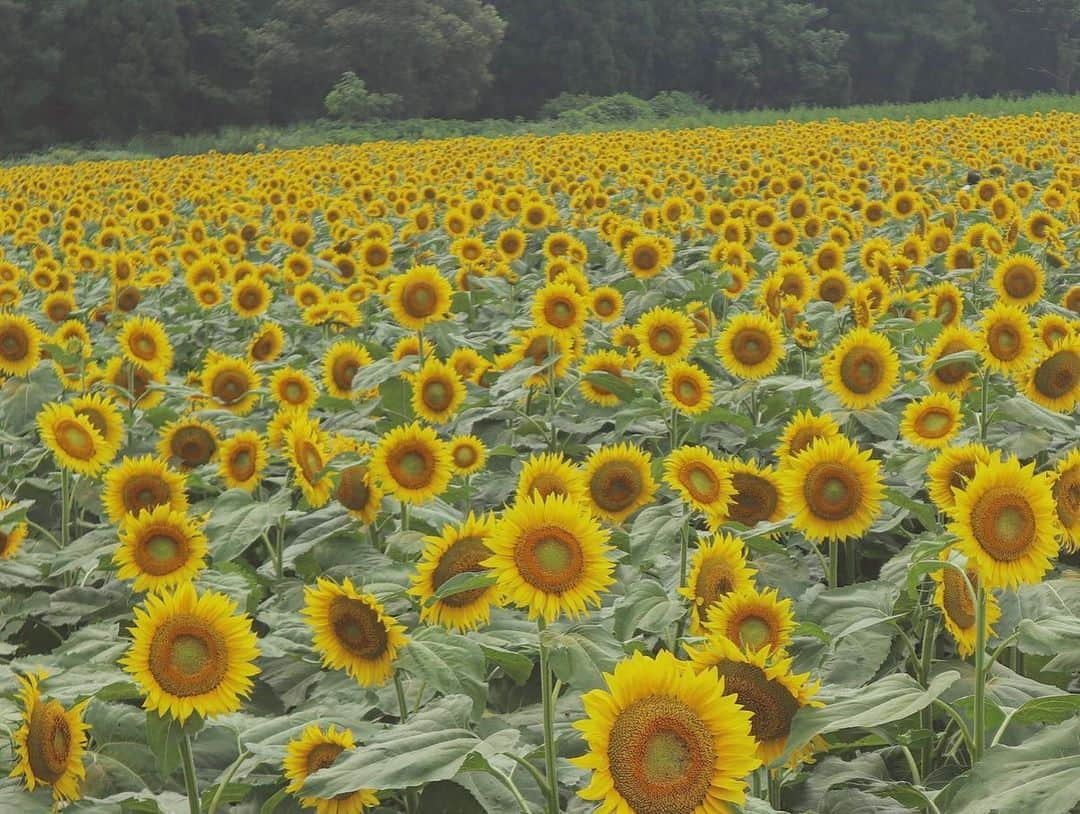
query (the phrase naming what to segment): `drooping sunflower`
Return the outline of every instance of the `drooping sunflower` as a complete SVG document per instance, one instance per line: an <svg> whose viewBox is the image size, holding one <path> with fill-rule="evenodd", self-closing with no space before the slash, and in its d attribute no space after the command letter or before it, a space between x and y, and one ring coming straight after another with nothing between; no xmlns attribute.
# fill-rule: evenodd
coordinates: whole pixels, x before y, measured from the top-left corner
<svg viewBox="0 0 1080 814"><path fill-rule="evenodd" d="M26 538L29 525L25 522L19 522L9 526L7 532L0 527L0 559L9 559L14 556ZM11 501L0 496L0 514L14 505Z"/></svg>
<svg viewBox="0 0 1080 814"><path fill-rule="evenodd" d="M452 291L450 284L439 272L436 267L428 265L417 265L392 280L387 291L386 300L394 318L401 326L414 330L421 330L431 322L444 319L449 311Z"/></svg>
<svg viewBox="0 0 1080 814"><path fill-rule="evenodd" d="M327 669L342 669L363 687L382 686L392 676L398 651L408 643L404 627L386 613L381 603L372 595L358 592L348 577L340 585L320 576L315 586L305 586L305 605L301 613L313 631L313 643Z"/></svg>
<svg viewBox="0 0 1080 814"><path fill-rule="evenodd" d="M964 302L962 293L954 284L945 282L933 287L929 292L929 314L931 318L936 320L946 327L956 324L962 319Z"/></svg>
<svg viewBox="0 0 1080 814"><path fill-rule="evenodd" d="M438 624L464 631L471 630L489 622L491 606L499 602L499 591L495 584L464 591L433 601L434 594L451 578L466 573L482 573L487 570L480 564L494 554L487 544L496 524L493 515L477 517L470 512L466 520L457 525L444 525L441 535L425 537L425 545L408 593L419 598L421 621Z"/></svg>
<svg viewBox="0 0 1080 814"><path fill-rule="evenodd" d="M910 443L920 447L935 449L947 446L959 431L963 422L960 401L946 393L934 393L909 403L905 408L900 426L901 436Z"/></svg>
<svg viewBox="0 0 1080 814"><path fill-rule="evenodd" d="M870 450L862 451L843 435L835 438L816 441L800 455L788 461L780 473L781 484L788 504L794 513L793 526L815 542L830 539L841 540L861 536L868 530L880 512L884 490L879 462L872 458Z"/></svg>
<svg viewBox="0 0 1080 814"><path fill-rule="evenodd" d="M948 529L960 539L957 548L987 588L1015 588L1022 584L1036 584L1051 567L1051 561L1058 551L1056 537L1059 531L1050 474L1034 472L1034 463L1023 467L1014 456L1003 460L1000 451L992 451L990 462L976 464L975 473L963 489L954 490L955 506L952 511L953 520Z"/></svg>
<svg viewBox="0 0 1080 814"><path fill-rule="evenodd" d="M284 433L285 454L307 502L313 508L319 508L329 501L334 484L329 474L323 471L329 459L327 435L321 428L318 420L310 418L306 413L298 413L293 419Z"/></svg>
<svg viewBox="0 0 1080 814"><path fill-rule="evenodd" d="M246 415L252 411L259 399L257 391L262 382L261 377L246 360L216 354L212 359L208 359L201 375L201 383L203 391L211 404L240 416Z"/></svg>
<svg viewBox="0 0 1080 814"><path fill-rule="evenodd" d="M157 447L158 455L166 461L177 461L183 469L188 470L207 463L217 455L220 438L217 429L211 423L191 417L178 419L162 427L160 440Z"/></svg>
<svg viewBox="0 0 1080 814"><path fill-rule="evenodd" d="M316 725L311 725L303 730L300 737L288 742L283 765L285 778L289 781L285 790L294 795L300 793L308 777L322 769L332 765L341 753L356 747L352 732L346 728L339 730L332 724L324 731ZM379 801L374 790L362 789L328 799L305 796L298 798L302 807L315 809L316 814L363 814L365 808L377 806Z"/></svg>
<svg viewBox="0 0 1080 814"><path fill-rule="evenodd" d="M589 506L595 515L616 524L621 523L637 510L651 502L657 488L651 472L651 455L628 441L614 446L602 447L591 454L585 462L584 471Z"/></svg>
<svg viewBox="0 0 1080 814"><path fill-rule="evenodd" d="M795 625L791 599L779 599L776 589L766 589L760 592L751 586L731 591L719 597L716 604L707 609L706 629L727 637L741 650L782 649L788 647Z"/></svg>
<svg viewBox="0 0 1080 814"><path fill-rule="evenodd" d="M941 511L950 511L955 505L954 490L962 490L974 475L976 464L990 462L990 450L981 444L969 444L964 446L943 448L927 466L928 483L927 488L930 498Z"/></svg>
<svg viewBox="0 0 1080 814"><path fill-rule="evenodd" d="M840 433L840 429L835 419L827 413L816 415L808 409L799 412L786 424L782 433L775 453L777 458L781 461L799 454L817 440L837 437Z"/></svg>
<svg viewBox="0 0 1080 814"><path fill-rule="evenodd" d="M980 334L981 354L984 361L990 369L1006 374L1022 368L1027 364L1035 350L1035 336L1026 313L1020 307L1000 302L983 312Z"/></svg>
<svg viewBox="0 0 1080 814"><path fill-rule="evenodd" d="M958 652L962 658L969 656L974 652L977 641L976 610L976 598L960 573L950 566L930 573L936 585L933 602L941 610L945 627L956 643ZM992 592L986 594L987 603L985 625L985 632L988 638L993 635L993 626L1000 617L1000 607ZM979 584L978 574L969 568L965 568L967 579L976 591ZM942 560L955 559L964 568L966 560L946 550L940 555Z"/></svg>
<svg viewBox="0 0 1080 814"><path fill-rule="evenodd" d="M371 466L376 480L399 501L420 505L441 494L446 490L452 476L452 465L448 446L433 429L414 422L409 425L398 426L385 435L380 441L373 456Z"/></svg>
<svg viewBox="0 0 1080 814"><path fill-rule="evenodd" d="M560 453L534 453L525 463L519 475L514 498L517 502L527 497L541 498L552 494L566 497L574 503L587 500L588 491L583 472Z"/></svg>
<svg viewBox="0 0 1080 814"><path fill-rule="evenodd" d="M1080 547L1080 449L1074 448L1059 461L1053 472L1054 481L1053 492L1059 524L1062 531L1062 542L1070 552Z"/></svg>
<svg viewBox="0 0 1080 814"><path fill-rule="evenodd" d="M575 618L587 612L587 604L600 605L600 596L613 582L614 563L607 558L609 533L602 528L583 505L559 495L551 494L544 497L526 496L504 511L486 542L493 555L482 561L481 566L492 570L497 578L497 588L508 601L527 609L529 620L540 617L549 623L564 614Z"/></svg>
<svg viewBox="0 0 1080 814"><path fill-rule="evenodd" d="M699 446L683 446L671 452L664 463L664 481L687 503L707 513L716 514L725 512L734 494L731 472L722 462L716 459L707 448Z"/></svg>
<svg viewBox="0 0 1080 814"><path fill-rule="evenodd" d="M707 373L701 368L689 362L673 362L666 367L662 393L666 401L679 412L686 415L698 415L709 410L713 402L711 383Z"/></svg>
<svg viewBox="0 0 1080 814"><path fill-rule="evenodd" d="M941 361L946 357L966 352L978 352L979 348L978 336L965 327L958 325L945 329L928 350L925 362L925 368L927 381L932 390L960 395L967 391L972 377L977 370L977 363L963 359L946 361Z"/></svg>
<svg viewBox="0 0 1080 814"><path fill-rule="evenodd" d="M482 441L474 435L458 435L449 440L449 449L451 461L455 474L459 476L467 476L483 470L487 459L487 450Z"/></svg>
<svg viewBox="0 0 1080 814"><path fill-rule="evenodd" d="M589 751L571 761L578 767L593 772L589 785L578 794L585 799L599 802L597 814L629 814L633 812L668 812L682 814L725 814L745 802L746 779L760 764L752 731L751 713L742 708L714 668L695 673L665 650L652 659L639 651L618 663L612 673L605 675L607 689L595 689L581 696L586 718L573 724L582 733Z"/></svg>
<svg viewBox="0 0 1080 814"><path fill-rule="evenodd" d="M755 570L747 564L745 544L738 538L728 533L718 533L709 541L698 547L691 561L686 585L679 588L679 593L691 601L691 632L695 635L703 635L710 611L721 598L731 592L754 588Z"/></svg>
<svg viewBox="0 0 1080 814"><path fill-rule="evenodd" d="M383 496L382 490L376 483L368 466L363 463L356 463L342 469L338 474L338 479L333 494L334 499L344 506L352 515L365 525L374 521L381 507Z"/></svg>
<svg viewBox="0 0 1080 814"><path fill-rule="evenodd" d="M161 377L173 366L174 352L164 326L160 321L149 317L131 317L124 322L117 337L123 357L130 363L148 370Z"/></svg>
<svg viewBox="0 0 1080 814"><path fill-rule="evenodd" d="M165 379L154 371L131 364L119 356L114 356L107 362L101 378L114 387L113 397L123 408L131 405L126 394L131 393L139 409L148 410L159 405L164 399L164 390L160 388L151 390L151 385L162 384Z"/></svg>
<svg viewBox="0 0 1080 814"><path fill-rule="evenodd" d="M105 475L102 499L111 522L118 523L127 515L164 505L176 511L187 512L188 502L185 487L185 476L170 469L165 462L149 455L136 458L124 457L119 465L113 466Z"/></svg>
<svg viewBox="0 0 1080 814"><path fill-rule="evenodd" d="M775 523L787 514L787 505L776 470L772 467L762 467L755 462L732 459L727 462L731 473L734 493L726 511L709 517L710 526L716 529L725 522L734 521L751 528L761 522Z"/></svg>
<svg viewBox="0 0 1080 814"><path fill-rule="evenodd" d="M19 314L0 311L0 373L10 376L22 376L27 374L39 363L41 356L41 345L44 337L41 331L27 318Z"/></svg>
<svg viewBox="0 0 1080 814"><path fill-rule="evenodd" d="M605 349L587 354L581 361L579 387L586 400L592 403L608 407L618 406L622 400L612 391L600 384L589 379L589 374L604 373L621 379L629 366L633 363L617 351Z"/></svg>
<svg viewBox="0 0 1080 814"><path fill-rule="evenodd" d="M316 384L306 372L289 366L285 366L275 371L271 376L269 384L271 397L278 405L304 409L311 409L318 397L319 392Z"/></svg>
<svg viewBox="0 0 1080 814"><path fill-rule="evenodd" d="M124 421L120 410L112 400L104 395L96 393L75 397L71 403L72 409L79 415L86 417L103 438L105 443L118 449L124 442Z"/></svg>
<svg viewBox="0 0 1080 814"><path fill-rule="evenodd" d="M782 653L765 648L758 650L741 650L724 636L714 632L700 648L686 646L692 671L714 670L723 681L725 690L743 709L751 714L751 734L757 746L756 755L765 764L773 763L785 751L793 719L798 710L808 706L819 707L823 704L813 699L820 687L819 682L809 682L809 674L795 674L792 670L793 660ZM793 754L788 764L792 766L811 759L815 751L828 748L822 739L816 738Z"/></svg>
<svg viewBox="0 0 1080 814"><path fill-rule="evenodd" d="M357 393L353 388L353 380L359 371L372 363L372 357L366 349L357 343L349 340L341 340L330 347L326 352L323 362L323 379L327 392L334 397L346 399L353 398Z"/></svg>
<svg viewBox="0 0 1080 814"><path fill-rule="evenodd" d="M220 447L218 473L229 489L241 489L250 493L258 486L267 463L268 457L265 440L255 430L242 430L223 442Z"/></svg>
<svg viewBox="0 0 1080 814"><path fill-rule="evenodd" d="M279 324L272 322L268 322L254 332L247 346L247 353L250 360L256 362L270 362L276 359L282 352L285 340L284 332Z"/></svg>
<svg viewBox="0 0 1080 814"><path fill-rule="evenodd" d="M693 323L687 315L666 307L656 307L642 315L635 329L639 343L638 347L642 355L646 358L664 365L683 360L690 354L696 339L696 332Z"/></svg>
<svg viewBox="0 0 1080 814"><path fill-rule="evenodd" d="M1045 290L1045 271L1040 263L1029 255L1012 255L1004 259L996 268L991 280L991 284L1003 302L1025 308L1041 300Z"/></svg>
<svg viewBox="0 0 1080 814"><path fill-rule="evenodd" d="M1019 381L1026 397L1037 404L1060 413L1071 413L1080 399L1080 334L1076 334L1039 354L1019 376Z"/></svg>
<svg viewBox="0 0 1080 814"><path fill-rule="evenodd" d="M413 382L412 406L415 413L431 423L445 423L451 419L464 402L466 395L465 385L453 367L433 357L428 357Z"/></svg>
<svg viewBox="0 0 1080 814"><path fill-rule="evenodd" d="M130 649L120 662L145 696L143 707L184 722L194 713L204 718L237 711L252 689L252 677L260 671L254 663L259 654L250 616L237 613L237 605L226 595L210 591L198 594L192 582L185 582L172 591L147 595L143 605L134 609L134 626L129 629L133 640Z"/></svg>
<svg viewBox="0 0 1080 814"><path fill-rule="evenodd" d="M844 336L829 355L823 360L821 369L826 385L847 409L866 409L878 405L891 393L899 377L899 360L895 351L884 336L864 328L856 328Z"/></svg>
<svg viewBox="0 0 1080 814"><path fill-rule="evenodd" d="M746 312L733 317L721 333L716 342L716 351L725 369L733 376L754 380L763 378L775 372L785 354L784 341L777 322L761 314Z"/></svg>
<svg viewBox="0 0 1080 814"><path fill-rule="evenodd" d="M74 800L82 796L79 788L86 775L83 761L89 728L82 719L90 698L67 710L56 699L45 700L40 690L40 682L48 677L47 671L41 670L19 678L20 689L18 696L23 708L22 724L13 736L16 761L9 776L23 778L28 790L33 791L39 787L51 787L54 801Z"/></svg>
<svg viewBox="0 0 1080 814"><path fill-rule="evenodd" d="M52 453L61 467L83 475L96 476L116 455L118 445L107 443L100 433L86 416L78 414L70 405L51 403L43 406L36 419L42 440Z"/></svg>
<svg viewBox="0 0 1080 814"><path fill-rule="evenodd" d="M206 537L184 512L174 510L165 505L127 515L120 522L119 536L120 544L113 557L118 569L118 579L133 580L133 589L138 592L159 592L190 581L205 567L208 548Z"/></svg>

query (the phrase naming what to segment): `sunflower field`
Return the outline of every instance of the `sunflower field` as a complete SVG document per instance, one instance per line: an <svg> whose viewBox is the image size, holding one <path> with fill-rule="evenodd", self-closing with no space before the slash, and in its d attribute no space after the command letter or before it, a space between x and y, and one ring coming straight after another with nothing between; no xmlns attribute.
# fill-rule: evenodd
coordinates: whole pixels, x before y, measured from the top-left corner
<svg viewBox="0 0 1080 814"><path fill-rule="evenodd" d="M1068 814L1080 804L1080 114L1054 112L1011 117L841 123L393 143L0 169L0 812L426 814L695 814L797 812L828 814Z"/></svg>

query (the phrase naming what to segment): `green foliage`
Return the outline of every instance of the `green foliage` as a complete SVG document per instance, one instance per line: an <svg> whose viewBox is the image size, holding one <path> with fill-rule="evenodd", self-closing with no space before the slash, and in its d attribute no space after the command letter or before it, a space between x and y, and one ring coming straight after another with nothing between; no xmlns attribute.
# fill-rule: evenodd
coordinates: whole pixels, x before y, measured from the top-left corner
<svg viewBox="0 0 1080 814"><path fill-rule="evenodd" d="M402 98L396 94L383 94L373 93L368 90L364 81L351 71L347 71L326 97L324 106L331 117L338 119L355 122L389 117L402 104Z"/></svg>

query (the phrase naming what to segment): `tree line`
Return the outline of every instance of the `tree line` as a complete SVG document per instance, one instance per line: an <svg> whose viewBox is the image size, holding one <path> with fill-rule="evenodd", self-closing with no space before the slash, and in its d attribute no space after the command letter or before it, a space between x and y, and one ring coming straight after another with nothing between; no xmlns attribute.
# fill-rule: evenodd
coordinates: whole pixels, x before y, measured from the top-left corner
<svg viewBox="0 0 1080 814"><path fill-rule="evenodd" d="M925 100L949 96L1054 90L1072 93L1080 81L1080 0L490 0L0 0L0 151L9 152L59 141L120 140L139 133L200 131L231 124L284 123L326 116L328 93L334 110L369 110L400 117L534 117L561 94L602 96L625 92L646 99L668 90L690 92L720 109ZM358 89L375 95L355 101L347 94Z"/></svg>

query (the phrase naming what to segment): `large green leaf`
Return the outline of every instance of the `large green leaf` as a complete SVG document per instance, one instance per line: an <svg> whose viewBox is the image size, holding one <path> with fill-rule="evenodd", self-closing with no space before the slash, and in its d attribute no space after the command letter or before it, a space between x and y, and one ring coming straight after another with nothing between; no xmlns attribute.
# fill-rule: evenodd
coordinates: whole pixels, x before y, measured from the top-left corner
<svg viewBox="0 0 1080 814"><path fill-rule="evenodd" d="M291 493L283 488L265 501L257 501L244 490L234 489L225 492L216 500L205 529L214 559L220 561L229 561L240 555L249 545L263 534L288 511L291 501Z"/></svg>
<svg viewBox="0 0 1080 814"><path fill-rule="evenodd" d="M425 627L417 630L401 653L399 659L399 667L437 691L448 695L461 694L468 695L474 702L474 714L477 718L482 714L486 701L488 688L485 678L485 656L479 644L461 635L450 632L438 627Z"/></svg>

